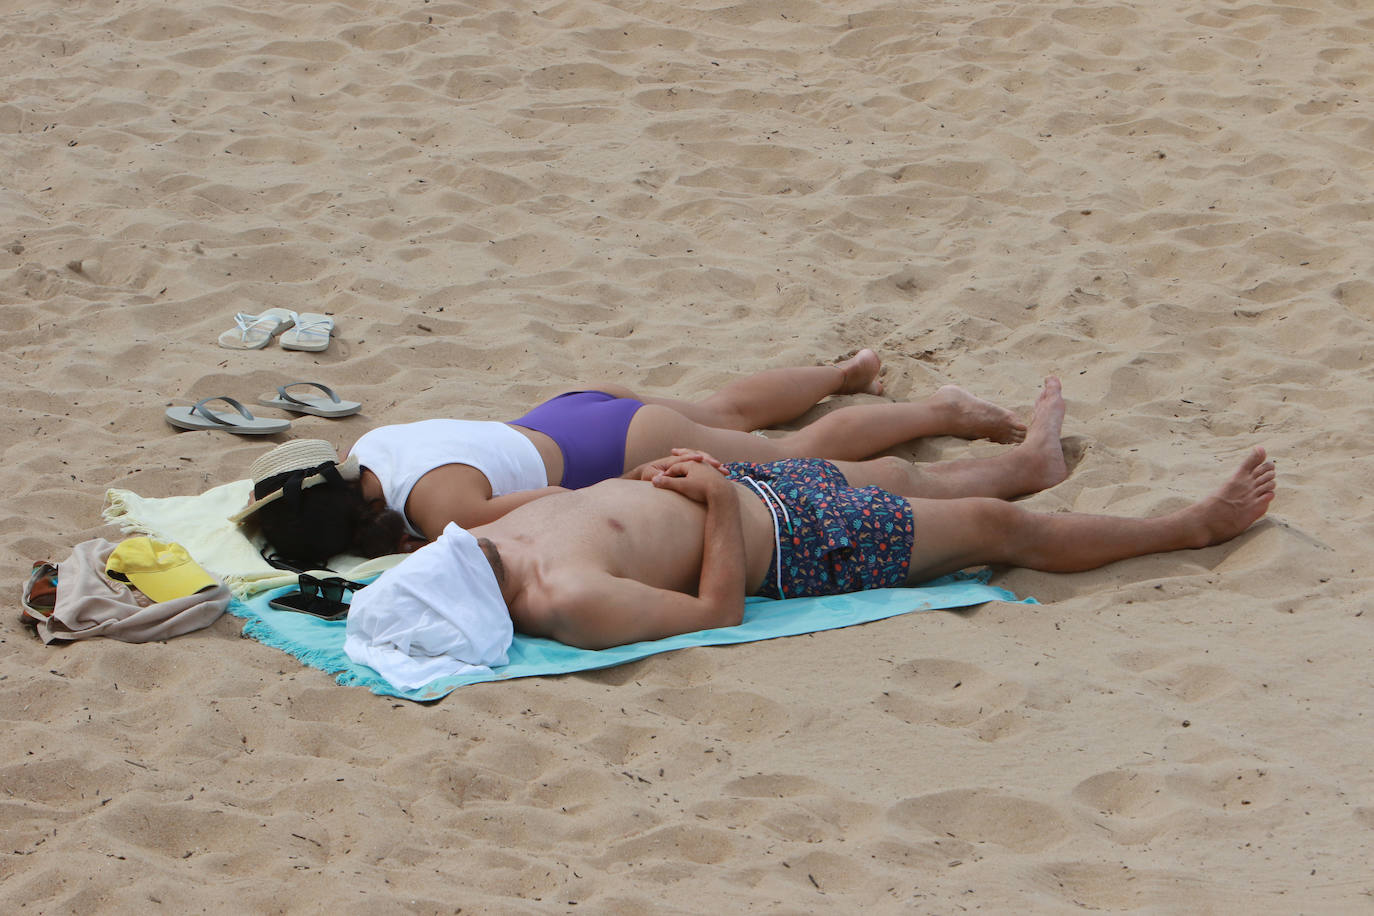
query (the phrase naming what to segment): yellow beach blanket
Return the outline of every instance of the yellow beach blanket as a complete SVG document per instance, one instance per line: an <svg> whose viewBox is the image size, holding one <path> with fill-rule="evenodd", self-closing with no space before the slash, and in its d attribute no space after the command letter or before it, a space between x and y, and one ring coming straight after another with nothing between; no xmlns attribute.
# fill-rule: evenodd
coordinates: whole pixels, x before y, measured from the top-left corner
<svg viewBox="0 0 1374 916"><path fill-rule="evenodd" d="M249 539L227 518L247 504L252 488L251 480L245 479L221 485L198 495L150 498L125 489L108 489L103 516L107 522L119 526L126 535L145 535L181 544L199 564L220 577L236 596L243 598L268 590L297 583L296 574L274 568L261 555L261 544ZM336 556L333 572L354 580L371 577L399 562L403 554L368 560L360 557Z"/></svg>

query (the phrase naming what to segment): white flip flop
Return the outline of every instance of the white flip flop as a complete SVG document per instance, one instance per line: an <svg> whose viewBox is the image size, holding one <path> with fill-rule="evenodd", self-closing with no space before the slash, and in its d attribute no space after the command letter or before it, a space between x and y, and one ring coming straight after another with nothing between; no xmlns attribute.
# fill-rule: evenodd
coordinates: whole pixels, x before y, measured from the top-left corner
<svg viewBox="0 0 1374 916"><path fill-rule="evenodd" d="M285 349L318 352L327 350L335 324L332 318L325 314L303 312L294 315L295 327L283 334L281 340L281 346Z"/></svg>
<svg viewBox="0 0 1374 916"><path fill-rule="evenodd" d="M290 420L256 417L235 399L225 396L204 398L191 407L171 407L166 410L165 417L170 424L179 428L194 430L218 430L241 435L270 435L287 431L290 427ZM209 409L206 404L215 401L223 401L234 409L238 415L217 412Z"/></svg>
<svg viewBox="0 0 1374 916"><path fill-rule="evenodd" d="M323 384L309 381L296 381L278 387L275 395L269 393L259 398L258 403L264 405L298 413L307 414L329 418L336 418L348 416L358 413L361 408L360 402L341 400L333 390ZM319 390L325 397L303 393L290 394L287 389L300 386L308 386Z"/></svg>
<svg viewBox="0 0 1374 916"><path fill-rule="evenodd" d="M296 319L296 312L283 308L270 308L257 315L241 312L235 315L235 327L225 331L218 337L218 342L221 347L233 349L257 349L265 347L274 337L292 324Z"/></svg>

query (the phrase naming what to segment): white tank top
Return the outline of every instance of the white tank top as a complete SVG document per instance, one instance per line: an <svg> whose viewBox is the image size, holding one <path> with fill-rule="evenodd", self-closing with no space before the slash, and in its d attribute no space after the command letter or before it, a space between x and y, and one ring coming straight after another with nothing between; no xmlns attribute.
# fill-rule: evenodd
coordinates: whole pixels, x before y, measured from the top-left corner
<svg viewBox="0 0 1374 916"><path fill-rule="evenodd" d="M547 486L547 472L538 451L530 440L503 422L433 419L381 427L363 434L348 453L379 478L387 506L401 513L408 531L414 536L423 537L405 515L405 506L412 488L424 474L442 465L459 464L474 467L486 477L495 496Z"/></svg>

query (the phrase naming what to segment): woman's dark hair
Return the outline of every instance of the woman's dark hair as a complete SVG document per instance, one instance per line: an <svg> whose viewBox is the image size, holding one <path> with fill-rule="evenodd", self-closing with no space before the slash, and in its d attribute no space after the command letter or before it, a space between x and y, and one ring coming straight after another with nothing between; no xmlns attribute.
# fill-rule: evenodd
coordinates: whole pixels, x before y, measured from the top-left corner
<svg viewBox="0 0 1374 916"><path fill-rule="evenodd" d="M400 513L387 507L383 499L367 500L363 495L359 481L342 481L314 486L301 491L299 503L284 499L275 501L255 513L258 531L281 558L302 568L324 568L330 559L338 554L351 553L370 558L398 552L405 533L404 520Z"/></svg>

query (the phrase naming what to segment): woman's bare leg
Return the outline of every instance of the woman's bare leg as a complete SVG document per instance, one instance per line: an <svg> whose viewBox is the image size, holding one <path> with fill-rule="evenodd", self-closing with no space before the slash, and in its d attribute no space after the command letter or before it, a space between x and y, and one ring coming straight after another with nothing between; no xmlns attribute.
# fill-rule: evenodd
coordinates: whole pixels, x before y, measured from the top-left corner
<svg viewBox="0 0 1374 916"><path fill-rule="evenodd" d="M834 365L767 370L735 381L699 402L663 401L702 425L745 431L769 428L796 419L827 396L860 393L882 395L881 362L875 351L865 349Z"/></svg>
<svg viewBox="0 0 1374 916"><path fill-rule="evenodd" d="M801 367L766 370L732 382L713 394L699 401L639 395L617 384L598 386L597 390L671 408L699 425L747 432L772 427L796 419L827 396L857 393L881 394L883 389L880 378L881 360L872 350L865 349L834 365Z"/></svg>
<svg viewBox="0 0 1374 916"><path fill-rule="evenodd" d="M1231 477L1209 496L1185 508L1160 517L1140 519L1070 513L1038 514L999 499L910 500L915 515L916 535L909 581L915 583L973 565L1002 564L1052 572L1074 572L1096 568L1119 560L1152 553L1210 546L1237 536L1265 514L1276 493L1276 469L1261 447L1254 447Z"/></svg>
<svg viewBox="0 0 1374 916"><path fill-rule="evenodd" d="M831 411L813 422L780 438L790 457L822 457L852 460L870 456L898 444L929 436L946 435L967 439L987 439L1006 445L1024 440L1027 426L1010 411L978 397L956 386L946 385L921 402L853 405Z"/></svg>
<svg viewBox="0 0 1374 916"><path fill-rule="evenodd" d="M968 439L986 438L1003 443L1019 442L1026 427L1013 413L950 384L920 402L854 405L837 409L782 439L794 439L780 456L862 459L904 441L935 435L950 435ZM839 394L882 393L879 357L867 348L835 365L768 370L733 382L701 401L643 396L616 384L598 386L598 390L669 408L701 426L740 431L772 428L795 419L826 397ZM845 443L838 451L834 443Z"/></svg>
<svg viewBox="0 0 1374 916"><path fill-rule="evenodd" d="M651 400L636 414L627 433L625 469L662 457L674 446L702 449L725 461L769 461L797 457L813 457L855 462L904 442L931 435L953 435L968 438L987 438L1006 443L1023 441L1027 428L1009 411L953 386L945 386L925 401L917 403L890 403L852 406L836 409L801 429L776 438L763 438L741 430L708 426L691 419L674 406Z"/></svg>

